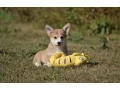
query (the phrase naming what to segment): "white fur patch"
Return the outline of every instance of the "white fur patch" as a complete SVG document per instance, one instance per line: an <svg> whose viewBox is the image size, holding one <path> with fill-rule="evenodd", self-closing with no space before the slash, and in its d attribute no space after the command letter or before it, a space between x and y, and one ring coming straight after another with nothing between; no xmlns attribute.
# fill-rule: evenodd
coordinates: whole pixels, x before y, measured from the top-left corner
<svg viewBox="0 0 120 90"><path fill-rule="evenodd" d="M39 63L35 63L35 67L36 66L38 67L42 65Z"/></svg>
<svg viewBox="0 0 120 90"><path fill-rule="evenodd" d="M49 67L50 65L50 63L48 62L45 64L43 64Z"/></svg>
<svg viewBox="0 0 120 90"><path fill-rule="evenodd" d="M53 45L59 45L57 43L57 39L51 38L51 41Z"/></svg>

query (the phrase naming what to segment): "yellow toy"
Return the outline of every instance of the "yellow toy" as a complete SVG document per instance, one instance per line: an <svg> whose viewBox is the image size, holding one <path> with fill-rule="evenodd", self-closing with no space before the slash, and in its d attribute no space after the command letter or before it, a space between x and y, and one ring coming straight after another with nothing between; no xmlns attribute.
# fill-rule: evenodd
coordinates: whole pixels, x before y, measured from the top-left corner
<svg viewBox="0 0 120 90"><path fill-rule="evenodd" d="M83 53L79 54L81 53L74 53L71 55L65 56L63 52L57 52L59 53L55 53L55 54L51 56L50 61L50 66L53 67L51 66L62 67L74 66L78 66L84 63L90 62L89 61L89 57Z"/></svg>

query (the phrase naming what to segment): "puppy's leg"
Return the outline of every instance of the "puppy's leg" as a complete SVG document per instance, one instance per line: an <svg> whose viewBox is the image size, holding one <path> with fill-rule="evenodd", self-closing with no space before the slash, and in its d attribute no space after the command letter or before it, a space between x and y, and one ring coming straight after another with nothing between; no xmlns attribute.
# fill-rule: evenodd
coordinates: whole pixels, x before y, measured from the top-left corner
<svg viewBox="0 0 120 90"><path fill-rule="evenodd" d="M41 66L41 63L36 62L35 65L36 66L38 67Z"/></svg>
<svg viewBox="0 0 120 90"><path fill-rule="evenodd" d="M34 65L38 67L41 66L41 61L38 59L39 60L35 59L34 58L33 63Z"/></svg>
<svg viewBox="0 0 120 90"><path fill-rule="evenodd" d="M37 54L36 54L33 61L33 64L38 67L41 66L41 59L39 55Z"/></svg>
<svg viewBox="0 0 120 90"><path fill-rule="evenodd" d="M50 63L48 62L43 65L45 65L49 67L50 65Z"/></svg>

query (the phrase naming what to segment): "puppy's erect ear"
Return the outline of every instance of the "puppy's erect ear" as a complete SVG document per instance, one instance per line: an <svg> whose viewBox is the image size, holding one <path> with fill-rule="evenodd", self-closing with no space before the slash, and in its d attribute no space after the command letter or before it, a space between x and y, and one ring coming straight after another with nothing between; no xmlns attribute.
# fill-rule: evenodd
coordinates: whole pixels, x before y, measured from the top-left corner
<svg viewBox="0 0 120 90"><path fill-rule="evenodd" d="M51 36L49 35L53 32L53 28L48 25L45 25L45 28L47 32L48 36Z"/></svg>
<svg viewBox="0 0 120 90"><path fill-rule="evenodd" d="M68 23L63 27L63 31L64 30L67 35L70 29L70 23Z"/></svg>

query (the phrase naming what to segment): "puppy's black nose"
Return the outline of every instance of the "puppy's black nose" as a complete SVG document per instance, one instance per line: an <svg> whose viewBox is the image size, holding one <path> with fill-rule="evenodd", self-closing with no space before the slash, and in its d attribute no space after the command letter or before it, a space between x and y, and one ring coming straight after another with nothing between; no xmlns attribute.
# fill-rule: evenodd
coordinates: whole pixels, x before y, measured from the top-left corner
<svg viewBox="0 0 120 90"><path fill-rule="evenodd" d="M61 44L61 42L58 42L59 47Z"/></svg>

